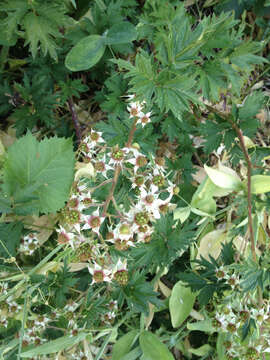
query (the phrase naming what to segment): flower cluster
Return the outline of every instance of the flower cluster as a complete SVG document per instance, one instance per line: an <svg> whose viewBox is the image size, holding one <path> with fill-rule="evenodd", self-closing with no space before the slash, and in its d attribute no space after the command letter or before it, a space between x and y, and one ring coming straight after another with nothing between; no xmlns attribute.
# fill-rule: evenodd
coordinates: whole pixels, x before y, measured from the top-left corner
<svg viewBox="0 0 270 360"><path fill-rule="evenodd" d="M234 300L229 299L230 302L217 307L218 311L216 312L212 323L214 327L219 333L222 332L226 334L226 339L224 343L228 359L242 359L249 360L258 359L260 354L270 352L269 329L268 325L270 320L270 302L265 302L262 307L258 310L256 302L249 297L240 300L237 296ZM245 327L250 326L249 331L245 340L245 345L243 345L243 332Z"/></svg>
<svg viewBox="0 0 270 360"><path fill-rule="evenodd" d="M47 341L46 334L49 328L59 328L67 336L73 337L85 329L88 324L94 322L104 327L111 327L119 314L117 302L111 298L111 292L127 285L132 275L128 268L129 249L150 242L155 235L155 223L173 207L171 201L177 190L173 183L173 176L167 173L165 157L160 154L156 156L147 154L140 149L139 145L132 143L135 130L149 125L152 113L144 111L145 103L136 102L134 96L130 96L127 108L128 116L133 124L126 144L122 146L118 145L111 147L107 145L101 132L92 130L79 146L77 157L77 170L70 196L59 217L59 225L56 230L58 243L66 246L72 263L80 268L87 268L91 277L89 289L95 288L93 294L86 295L92 301L90 307L82 291L76 289L75 295L68 298L65 306L60 309L55 308L48 300L49 307L44 307L44 312L38 315L35 311L29 311L22 339L22 347L37 346ZM12 297L10 295L2 306L0 324L9 329L9 317L22 317L23 295L19 292ZM19 250L22 254L33 255L40 244L36 233L31 233L23 237ZM67 359L88 359L87 352L78 346L65 354ZM8 288L5 282L0 285L1 294L8 294ZM102 297L103 291L107 291L104 303Z"/></svg>
<svg viewBox="0 0 270 360"><path fill-rule="evenodd" d="M119 259L113 262L109 256L111 247L118 251L124 251L141 243L148 243L153 235L155 222L171 208L171 201L176 189L172 182L166 175L165 158L149 156L140 151L139 145L132 145L131 137L123 148L118 145L109 148L104 141L102 133L91 130L90 134L82 142L79 149L79 155L82 159L81 168L85 166L90 173L85 176L79 177L75 183L69 200L62 212L62 221L58 231L58 242L69 244L76 252L77 256L80 260L89 262L88 269L92 276L92 283L109 282L113 280L122 285L126 284L128 279L127 263ZM134 120L132 133L140 126L144 127L150 120L151 112L146 113L142 111L145 104L134 101L134 96L129 96L130 102L127 108L130 118ZM129 186L126 197L119 198L116 189L119 184ZM87 257L82 249L87 249Z"/></svg>

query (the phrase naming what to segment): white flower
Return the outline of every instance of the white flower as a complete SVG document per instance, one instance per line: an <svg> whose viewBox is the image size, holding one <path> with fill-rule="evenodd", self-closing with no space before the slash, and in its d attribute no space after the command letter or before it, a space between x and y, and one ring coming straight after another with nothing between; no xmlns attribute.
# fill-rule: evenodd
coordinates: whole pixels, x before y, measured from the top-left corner
<svg viewBox="0 0 270 360"><path fill-rule="evenodd" d="M115 228L113 231L113 235L114 239L127 240L128 240L133 237L133 236L135 229L133 225L126 223L122 223L120 222Z"/></svg>
<svg viewBox="0 0 270 360"><path fill-rule="evenodd" d="M82 228L82 230L85 230L90 229L94 232L99 235L100 226L101 226L105 218L106 217L102 217L99 215L99 211L98 209L91 214L93 215L83 215L83 220L85 223Z"/></svg>
<svg viewBox="0 0 270 360"><path fill-rule="evenodd" d="M101 143L105 143L104 139L102 137L102 132L98 132L91 130L90 133L90 135L86 137L83 141L87 146L90 150L91 150Z"/></svg>
<svg viewBox="0 0 270 360"><path fill-rule="evenodd" d="M59 229L56 229L56 230L58 234L58 240L57 238L58 243L63 244L68 243L73 249L74 247L74 242L75 234L66 230L60 225Z"/></svg>
<svg viewBox="0 0 270 360"><path fill-rule="evenodd" d="M97 173L101 173L106 179L107 177L107 171L112 170L114 170L114 168L108 164L107 163L106 155L104 155L102 159L93 161L93 165L95 170Z"/></svg>
<svg viewBox="0 0 270 360"><path fill-rule="evenodd" d="M142 126L143 127L151 121L150 118L152 112L149 112L145 114L146 113L140 112L139 115L139 119L137 123L137 124L141 124Z"/></svg>
<svg viewBox="0 0 270 360"><path fill-rule="evenodd" d="M109 270L101 267L99 264L95 263L94 262L94 266L89 265L88 268L89 271L92 276L92 282L91 284L103 282L111 282L111 278L112 272Z"/></svg>
<svg viewBox="0 0 270 360"><path fill-rule="evenodd" d="M137 117L138 117L141 112L142 108L142 105L138 102L131 102L127 107L127 109L130 114L130 118Z"/></svg>
<svg viewBox="0 0 270 360"><path fill-rule="evenodd" d="M110 156L110 158L109 165L118 166L119 164L121 167L125 159L126 152L125 148L121 149L120 149L117 147L115 147L111 152L109 156Z"/></svg>
<svg viewBox="0 0 270 360"><path fill-rule="evenodd" d="M119 271L127 271L127 259L124 259L123 261L119 258L114 268L113 269L113 274Z"/></svg>

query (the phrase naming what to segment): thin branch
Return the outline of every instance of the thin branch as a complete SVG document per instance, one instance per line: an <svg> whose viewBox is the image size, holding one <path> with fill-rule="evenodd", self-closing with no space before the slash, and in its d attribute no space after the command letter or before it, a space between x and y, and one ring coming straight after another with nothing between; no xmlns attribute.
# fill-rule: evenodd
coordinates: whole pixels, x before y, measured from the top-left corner
<svg viewBox="0 0 270 360"><path fill-rule="evenodd" d="M81 142L81 137L82 139L80 127L77 114L76 112L72 98L72 97L68 99L68 103L70 111L72 116L72 120L74 125L75 130L78 144Z"/></svg>
<svg viewBox="0 0 270 360"><path fill-rule="evenodd" d="M257 259L255 246L255 242L253 226L252 211L252 204L251 183L252 163L246 147L245 144L243 135L242 130L238 127L236 123L232 121L229 117L224 115L219 112L214 108L210 106L206 105L209 110L217 114L222 118L228 121L231 125L234 130L235 130L240 143L240 146L244 155L246 161L247 167L247 190L248 212L248 223L249 227L250 239L252 255L254 261L257 262Z"/></svg>
<svg viewBox="0 0 270 360"><path fill-rule="evenodd" d="M117 185L118 178L120 174L121 170L121 165L117 165L115 170L114 177L112 181L112 184L109 195L108 196L103 207L103 209L102 216L106 216L107 210L110 203L113 199L113 197L116 185ZM126 147L130 147L131 146L135 131L136 131L136 128L137 118L135 118L131 130L129 134L128 140L126 144Z"/></svg>

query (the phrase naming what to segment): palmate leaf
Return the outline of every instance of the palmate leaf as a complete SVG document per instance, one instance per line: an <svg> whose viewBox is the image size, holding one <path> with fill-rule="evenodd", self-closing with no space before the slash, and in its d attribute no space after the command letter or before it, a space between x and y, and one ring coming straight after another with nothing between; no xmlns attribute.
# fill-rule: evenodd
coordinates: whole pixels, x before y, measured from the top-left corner
<svg viewBox="0 0 270 360"><path fill-rule="evenodd" d="M45 56L48 53L55 60L57 60L57 46L56 39L63 37L59 29L64 27L72 21L70 17L66 15L67 7L65 3L57 0L49 5L46 3L21 0L5 0L1 2L0 9L4 14L5 16L1 25L1 29L6 35L7 40L14 43L14 35L18 34L26 39L25 45L29 44L31 52L34 58L37 54L39 47Z"/></svg>
<svg viewBox="0 0 270 360"><path fill-rule="evenodd" d="M4 178L3 190L4 196L12 198L14 202L15 212L28 214L42 212L46 213L55 212L63 206L69 195L69 191L73 180L74 164L74 156L71 139L57 138L46 138L39 143L34 136L29 133L16 142L9 148L3 171L3 180Z"/></svg>

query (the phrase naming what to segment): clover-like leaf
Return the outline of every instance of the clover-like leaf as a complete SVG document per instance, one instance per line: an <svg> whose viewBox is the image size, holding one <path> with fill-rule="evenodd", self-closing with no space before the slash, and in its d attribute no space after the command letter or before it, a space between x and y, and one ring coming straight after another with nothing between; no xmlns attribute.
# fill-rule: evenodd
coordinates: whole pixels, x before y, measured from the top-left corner
<svg viewBox="0 0 270 360"><path fill-rule="evenodd" d="M87 70L94 66L101 58L103 55L106 47L105 42L103 37L99 35L90 35L80 40L69 52L65 60L65 64L68 69L72 71L78 71Z"/></svg>

